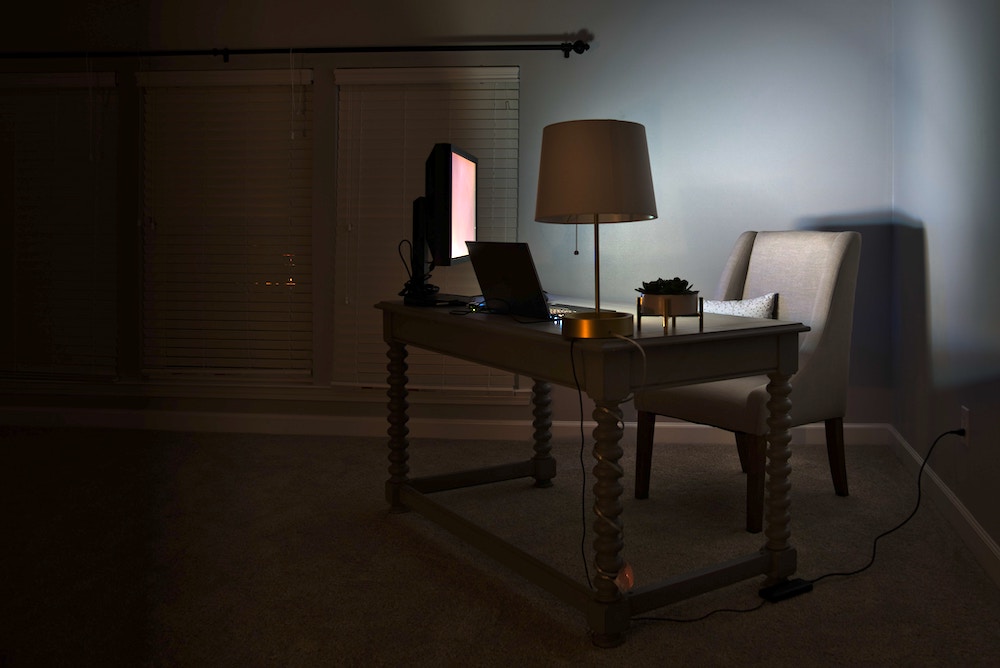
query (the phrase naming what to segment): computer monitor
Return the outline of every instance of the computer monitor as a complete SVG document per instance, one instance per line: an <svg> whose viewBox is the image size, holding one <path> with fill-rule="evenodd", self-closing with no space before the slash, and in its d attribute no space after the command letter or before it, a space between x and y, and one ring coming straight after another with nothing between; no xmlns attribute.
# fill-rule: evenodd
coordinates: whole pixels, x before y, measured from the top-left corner
<svg viewBox="0 0 1000 668"><path fill-rule="evenodd" d="M427 209L427 234L426 241L433 266L449 266L455 263L468 260L466 241L476 241L477 199L477 158L453 144L439 143L434 146L425 163L425 194Z"/></svg>
<svg viewBox="0 0 1000 668"><path fill-rule="evenodd" d="M468 260L466 241L476 241L477 195L477 173L478 161L475 156L450 143L439 143L434 146L425 163L425 194L413 201L413 217L410 279L401 294L409 304L434 304L437 288L428 283L431 271L437 266L448 266Z"/></svg>

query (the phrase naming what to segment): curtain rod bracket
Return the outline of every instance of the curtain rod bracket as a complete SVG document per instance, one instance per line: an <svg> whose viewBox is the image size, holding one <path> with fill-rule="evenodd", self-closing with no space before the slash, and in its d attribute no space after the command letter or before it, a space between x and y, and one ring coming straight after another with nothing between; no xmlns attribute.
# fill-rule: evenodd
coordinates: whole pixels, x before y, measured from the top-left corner
<svg viewBox="0 0 1000 668"><path fill-rule="evenodd" d="M581 55L590 48L590 45L582 40L577 40L572 43L566 42L562 43L560 48L562 49L565 58L569 58L571 51Z"/></svg>

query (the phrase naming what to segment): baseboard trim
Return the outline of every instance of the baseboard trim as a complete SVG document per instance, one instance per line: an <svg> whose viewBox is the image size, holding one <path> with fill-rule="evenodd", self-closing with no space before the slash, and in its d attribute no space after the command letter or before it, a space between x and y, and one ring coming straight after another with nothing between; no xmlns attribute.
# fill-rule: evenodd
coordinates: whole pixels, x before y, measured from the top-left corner
<svg viewBox="0 0 1000 668"><path fill-rule="evenodd" d="M699 444L722 445L735 444L734 435L730 432L709 426L673 421L657 422L654 439L656 444ZM873 423L845 423L844 428L845 445L889 445L892 441L887 424ZM812 445L826 445L825 426L821 423L795 427L790 430L793 446L797 444ZM635 423L625 423L626 439L631 434L634 439Z"/></svg>
<svg viewBox="0 0 1000 668"><path fill-rule="evenodd" d="M30 407L26 408L0 408L0 421L4 424L30 426L60 426L212 432L381 437L386 436L387 424L385 417L199 411ZM407 423L411 437L474 440L507 440L530 439L532 431L531 420L435 419L411 418ZM674 421L662 421L656 427L656 442L666 444L727 444L735 442L731 433L713 427ZM893 441L886 424L847 423L845 427L845 442L849 444L887 444ZM822 424L792 428L792 443L825 444L825 432ZM552 432L554 438L576 438L581 432L581 423L574 421L553 421ZM636 426L634 422L624 422L624 441L634 441ZM596 423L587 420L582 426L584 437L590 439Z"/></svg>

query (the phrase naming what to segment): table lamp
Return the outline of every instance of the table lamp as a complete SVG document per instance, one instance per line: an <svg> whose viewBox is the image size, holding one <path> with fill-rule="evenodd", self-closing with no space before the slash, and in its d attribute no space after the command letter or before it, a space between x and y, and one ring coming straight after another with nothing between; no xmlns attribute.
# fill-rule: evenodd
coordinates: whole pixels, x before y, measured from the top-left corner
<svg viewBox="0 0 1000 668"><path fill-rule="evenodd" d="M594 223L594 255L595 311L563 315L563 336L567 338L603 338L633 334L633 316L629 313L600 310L600 267L599 224L656 219L657 215L644 125L616 120L575 120L548 125L543 130L535 218L537 222L572 224Z"/></svg>

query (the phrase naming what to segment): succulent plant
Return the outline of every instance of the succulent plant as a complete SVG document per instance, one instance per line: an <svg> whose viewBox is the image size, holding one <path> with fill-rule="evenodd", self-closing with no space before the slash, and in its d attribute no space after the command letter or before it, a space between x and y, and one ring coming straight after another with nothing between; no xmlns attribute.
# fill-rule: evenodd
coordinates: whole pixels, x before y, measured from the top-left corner
<svg viewBox="0 0 1000 668"><path fill-rule="evenodd" d="M670 295L675 295L692 294L696 292L693 286L688 281L675 276L673 279L667 279L659 278L655 281L648 282L642 281L642 288L636 288L636 291L645 294Z"/></svg>

